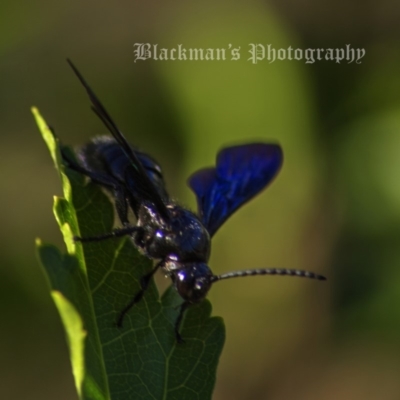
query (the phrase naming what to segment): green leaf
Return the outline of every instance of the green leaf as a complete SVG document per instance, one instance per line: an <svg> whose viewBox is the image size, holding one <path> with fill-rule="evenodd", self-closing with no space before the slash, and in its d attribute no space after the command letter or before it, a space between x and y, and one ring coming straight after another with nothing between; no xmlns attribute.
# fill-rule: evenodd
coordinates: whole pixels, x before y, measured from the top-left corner
<svg viewBox="0 0 400 400"><path fill-rule="evenodd" d="M62 294L63 293L54 290L51 294L56 305L60 313L61 318L66 331L68 342L70 348L73 371L76 386L78 390L78 394L81 395L81 389L84 376L84 341L87 333L83 328L83 322L79 314L75 308Z"/></svg>
<svg viewBox="0 0 400 400"><path fill-rule="evenodd" d="M140 254L127 237L83 244L73 242L73 236L91 236L111 231L115 214L108 198L98 186L89 182L82 176L62 166L58 142L36 109L31 109L62 180L64 198L55 197L54 212L66 244L68 254L63 254L56 247L36 241L39 258L49 280L52 295L66 329L76 387L81 399L99 400L160 399L210 399L214 387L217 363L223 346L225 334L222 318L210 317L212 307L208 301L192 306L185 315L181 331L186 343L180 345L175 342L174 325L182 300L173 288L169 288L160 300L154 281L150 284L143 299L131 309L125 319L123 328L119 329L115 324L118 314L140 288L139 279L152 268L152 262Z"/></svg>

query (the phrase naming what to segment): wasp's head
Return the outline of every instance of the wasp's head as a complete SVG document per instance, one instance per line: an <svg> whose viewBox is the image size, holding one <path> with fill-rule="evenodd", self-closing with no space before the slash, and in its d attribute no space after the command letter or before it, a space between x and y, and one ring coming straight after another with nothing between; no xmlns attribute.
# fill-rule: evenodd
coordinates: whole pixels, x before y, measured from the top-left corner
<svg viewBox="0 0 400 400"><path fill-rule="evenodd" d="M169 261L166 266L170 272L176 289L181 297L186 301L193 303L199 302L205 298L210 288L211 288L213 275L207 264L202 262L183 262Z"/></svg>

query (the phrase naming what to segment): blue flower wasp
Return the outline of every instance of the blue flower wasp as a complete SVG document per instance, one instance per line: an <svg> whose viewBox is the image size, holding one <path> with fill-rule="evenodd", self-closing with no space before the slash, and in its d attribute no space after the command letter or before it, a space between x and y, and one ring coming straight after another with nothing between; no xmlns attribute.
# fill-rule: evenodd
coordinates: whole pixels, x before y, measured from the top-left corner
<svg viewBox="0 0 400 400"><path fill-rule="evenodd" d="M283 160L282 148L277 144L265 143L254 143L224 148L217 155L216 167L202 169L194 173L189 179L188 184L197 197L198 215L179 205L168 196L160 166L149 156L130 145L109 114L72 62L67 60L69 64L85 89L91 102L91 108L104 124L112 136L102 136L95 138L82 148L78 154L78 162L74 161L62 150L63 159L66 166L88 177L95 183L109 190L113 196L117 213L123 226L108 233L92 237L74 237L77 242L90 242L130 235L136 247L148 257L157 261L153 269L140 279L141 289L118 315L117 326L122 327L123 319L134 304L141 300L154 273L160 269L170 277L178 293L183 299L175 325L175 334L178 342L183 342L180 332L180 325L185 311L190 305L200 302L205 298L213 283L226 279L259 275L286 275L323 280L327 278L312 272L291 269L263 268L229 272L219 275L214 275L208 265L210 251L211 239L223 223L240 207L256 195L269 184L280 170ZM133 226L128 220L128 211L130 207L137 218L137 223Z"/></svg>

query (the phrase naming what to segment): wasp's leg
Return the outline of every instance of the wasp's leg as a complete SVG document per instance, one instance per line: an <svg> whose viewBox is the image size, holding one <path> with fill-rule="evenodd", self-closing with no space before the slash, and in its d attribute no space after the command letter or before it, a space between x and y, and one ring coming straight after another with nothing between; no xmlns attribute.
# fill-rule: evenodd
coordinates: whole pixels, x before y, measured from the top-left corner
<svg viewBox="0 0 400 400"><path fill-rule="evenodd" d="M178 316L175 323L175 333L176 339L179 344L181 344L185 342L180 334L179 330L184 314L186 310L190 305L192 303L190 303L186 301L181 304L179 314Z"/></svg>
<svg viewBox="0 0 400 400"><path fill-rule="evenodd" d="M142 277L140 281L141 290L137 293L136 294L133 298L124 308L120 313L117 320L117 326L121 328L123 323L123 320L128 311L137 303L141 300L144 294L147 289L151 279L155 273L159 268L163 262L159 262L150 272Z"/></svg>
<svg viewBox="0 0 400 400"><path fill-rule="evenodd" d="M143 228L139 226L126 226L128 227L114 229L111 232L95 236L87 237L80 237L74 236L74 240L78 242L95 242L104 240L112 238L123 237L121 236L131 235L138 232L143 232Z"/></svg>
<svg viewBox="0 0 400 400"><path fill-rule="evenodd" d="M115 205L117 212L121 222L125 226L130 224L127 217L128 213L127 204L127 196L125 188L115 179L109 175L96 172L90 170L85 168L78 163L70 157L60 144L60 151L65 165L69 168L85 176L89 177L91 181L95 183L105 187L114 193ZM55 132L54 128L49 126L49 128L55 138L59 140Z"/></svg>
<svg viewBox="0 0 400 400"><path fill-rule="evenodd" d="M114 192L116 207L117 211L122 223L125 225L129 223L127 219L127 203L126 199L127 197L125 188L115 179L109 175L89 170L83 167L70 158L66 153L61 147L61 154L66 165L69 168L90 178L92 182L100 185L105 187Z"/></svg>

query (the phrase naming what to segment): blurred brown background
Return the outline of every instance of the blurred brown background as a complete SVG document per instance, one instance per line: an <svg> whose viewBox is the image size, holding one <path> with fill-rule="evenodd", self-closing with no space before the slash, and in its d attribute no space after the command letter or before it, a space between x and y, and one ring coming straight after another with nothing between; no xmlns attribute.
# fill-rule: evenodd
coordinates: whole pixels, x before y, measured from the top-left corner
<svg viewBox="0 0 400 400"><path fill-rule="evenodd" d="M399 5L394 2L325 2L288 0L270 3L258 1L183 2L39 1L20 3L4 0L0 3L0 175L1 198L0 307L2 326L0 333L0 398L9 400L32 399L76 399L63 330L34 253L34 237L63 246L52 212L52 195L61 194L60 184L29 110L35 104L65 143L79 145L105 130L89 109L87 98L64 60L71 56L131 141L152 154L163 165L171 194L194 209L194 197L185 184L186 177L197 168L213 164L217 150L226 144L259 140L280 141L285 153L284 168L269 189L231 217L215 237L210 265L216 273L237 269L272 266L309 269L329 276L327 283L276 277L263 277L221 282L210 293L215 315L224 316L228 335L218 372L215 399L323 400L344 399L400 399L400 86ZM278 48L340 48L347 44L367 50L361 64L327 61L306 64L302 61L263 61L255 65L247 60L249 43L260 43ZM134 61L133 44L150 42L162 47L213 48L241 46L241 61Z"/></svg>

